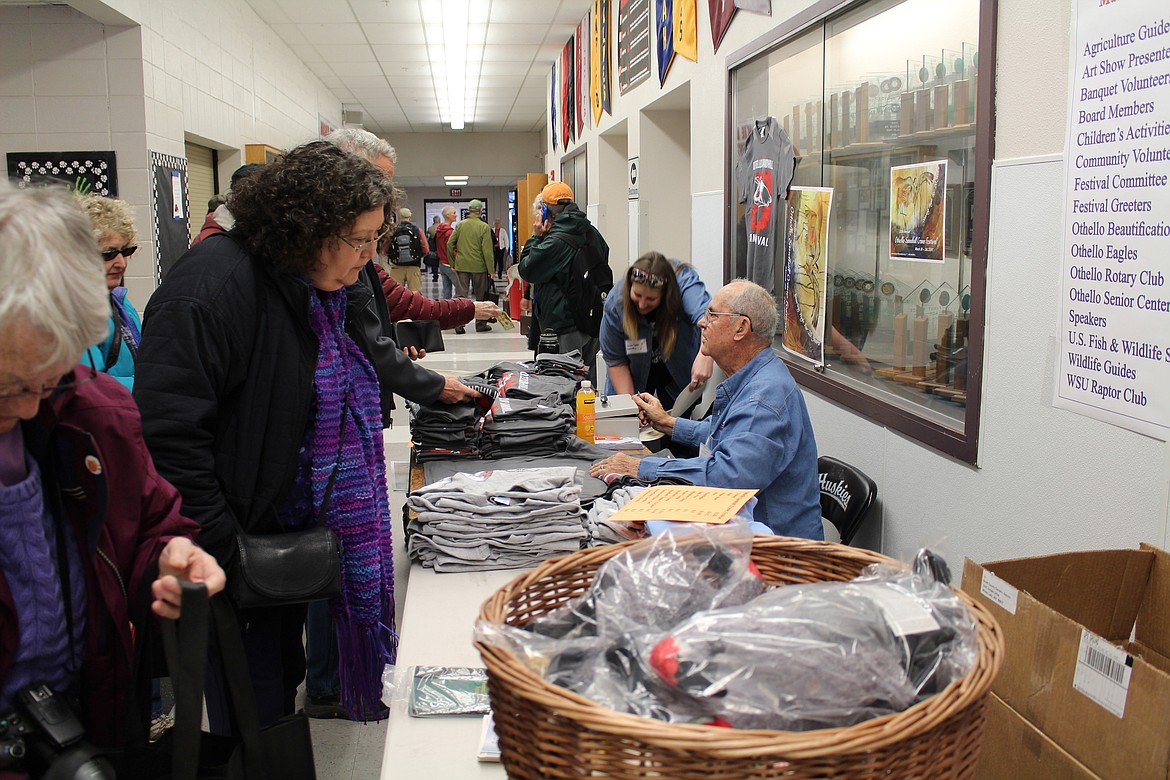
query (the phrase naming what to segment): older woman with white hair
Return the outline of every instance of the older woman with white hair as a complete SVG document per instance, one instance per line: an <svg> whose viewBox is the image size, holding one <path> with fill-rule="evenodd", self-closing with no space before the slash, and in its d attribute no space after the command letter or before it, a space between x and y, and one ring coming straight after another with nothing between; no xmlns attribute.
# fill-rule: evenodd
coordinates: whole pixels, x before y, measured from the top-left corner
<svg viewBox="0 0 1170 780"><path fill-rule="evenodd" d="M132 624L143 583L150 583L154 613L177 618L180 604L179 578L205 583L213 594L224 587L224 574L213 558L192 543L199 526L180 515L180 494L158 475L142 438L140 417L127 390L108 376L78 364L79 356L108 331L108 291L90 223L72 196L61 190L19 190L0 180L0 276L21 281L0 288L0 714L11 712L25 691L42 683L79 708L89 741L103 748L122 745L132 686ZM1 771L36 774L38 766L6 766Z"/></svg>

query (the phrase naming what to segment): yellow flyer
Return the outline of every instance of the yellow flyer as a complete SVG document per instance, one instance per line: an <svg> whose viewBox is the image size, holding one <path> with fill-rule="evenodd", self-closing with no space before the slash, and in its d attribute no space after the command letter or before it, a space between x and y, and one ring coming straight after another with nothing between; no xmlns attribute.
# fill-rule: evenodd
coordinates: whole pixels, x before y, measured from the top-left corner
<svg viewBox="0 0 1170 780"><path fill-rule="evenodd" d="M628 522L662 520L716 524L726 523L759 491L752 489L732 489L690 486L655 486L646 489L614 514L610 519Z"/></svg>

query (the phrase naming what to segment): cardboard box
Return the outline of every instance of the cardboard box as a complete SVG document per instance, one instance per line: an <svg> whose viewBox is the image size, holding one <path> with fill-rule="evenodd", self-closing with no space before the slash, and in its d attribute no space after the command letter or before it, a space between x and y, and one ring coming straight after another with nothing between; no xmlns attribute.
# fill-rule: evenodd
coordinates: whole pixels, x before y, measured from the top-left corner
<svg viewBox="0 0 1170 780"><path fill-rule="evenodd" d="M987 715L983 744L975 774L975 780L1101 780L1099 776L1091 772L999 698L993 694L988 699Z"/></svg>
<svg viewBox="0 0 1170 780"><path fill-rule="evenodd" d="M1079 552L983 564L966 561L962 589L988 607L1002 628L1006 649L1003 667L991 690L1009 707L1091 771L1104 778L1168 780L1170 770L1170 555L1144 543L1139 550Z"/></svg>

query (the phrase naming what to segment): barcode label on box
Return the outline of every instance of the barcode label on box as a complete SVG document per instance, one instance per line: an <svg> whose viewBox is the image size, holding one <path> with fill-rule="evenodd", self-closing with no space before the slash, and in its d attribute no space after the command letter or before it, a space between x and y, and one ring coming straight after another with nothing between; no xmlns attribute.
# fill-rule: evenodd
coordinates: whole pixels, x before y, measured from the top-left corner
<svg viewBox="0 0 1170 780"><path fill-rule="evenodd" d="M1017 613L1018 589L989 571L985 570L981 581L980 590L981 594L1013 615Z"/></svg>
<svg viewBox="0 0 1170 780"><path fill-rule="evenodd" d="M1119 718L1123 718L1132 670L1132 657L1109 642L1086 629L1082 629L1082 635L1078 653L1077 665L1073 680L1074 688Z"/></svg>

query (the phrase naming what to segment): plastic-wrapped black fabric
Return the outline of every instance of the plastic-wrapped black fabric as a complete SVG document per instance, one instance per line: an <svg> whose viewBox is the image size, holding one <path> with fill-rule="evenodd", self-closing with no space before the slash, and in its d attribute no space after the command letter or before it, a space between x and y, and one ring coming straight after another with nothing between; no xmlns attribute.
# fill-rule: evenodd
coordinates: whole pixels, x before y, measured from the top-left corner
<svg viewBox="0 0 1170 780"><path fill-rule="evenodd" d="M644 659L661 633L695 612L713 605L726 606L744 603L767 588L750 561L751 533L744 525L683 527L637 544L603 564L588 592L535 620L524 630L503 626L479 626L484 641L503 643L544 670L546 679L614 709L673 722L702 722L710 719L693 699L661 682Z"/></svg>
<svg viewBox="0 0 1170 780"><path fill-rule="evenodd" d="M938 556L919 556L912 571L893 567L869 567L863 575L847 583L808 583L776 588L740 606L698 613L666 634L642 658L665 684L688 697L705 712L735 727L802 731L811 729L846 726L902 710L938 692L971 670L978 649L974 619L956 594L934 576L941 575Z"/></svg>

